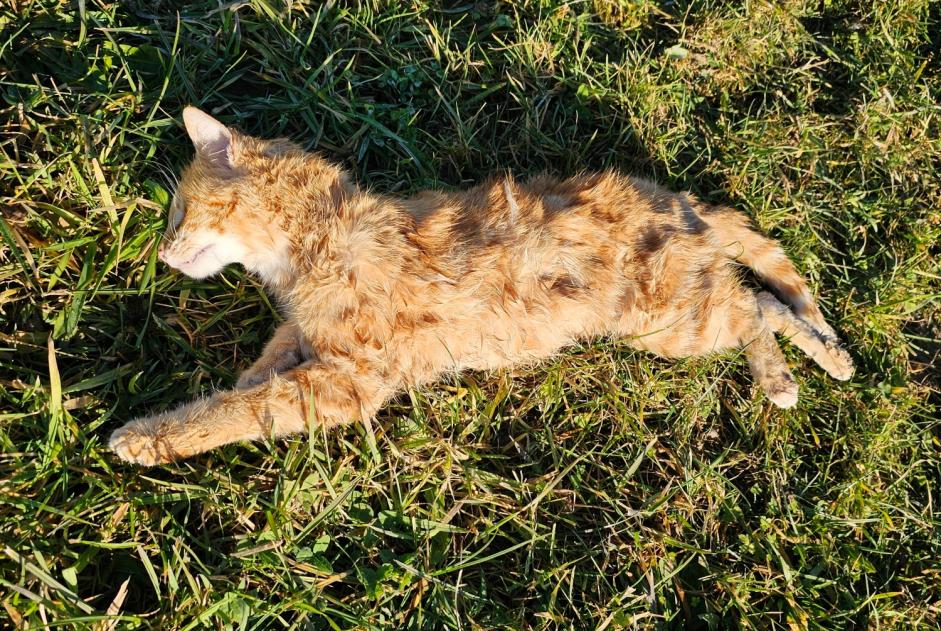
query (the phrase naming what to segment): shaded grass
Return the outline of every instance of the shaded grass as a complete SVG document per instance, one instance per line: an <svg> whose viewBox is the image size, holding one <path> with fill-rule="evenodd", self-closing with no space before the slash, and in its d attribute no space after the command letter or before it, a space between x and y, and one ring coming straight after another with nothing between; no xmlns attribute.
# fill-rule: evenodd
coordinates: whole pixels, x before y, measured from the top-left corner
<svg viewBox="0 0 941 631"><path fill-rule="evenodd" d="M939 622L938 433L941 160L937 4L915 0L890 2L676 3L619 0L602 2L242 4L20 2L2 11L0 45L3 216L0 222L0 603L11 624L88 626L118 597L123 625L144 627L463 628L704 627L935 628ZM792 348L785 349L802 385L802 403L792 411L775 411L754 388L737 354L667 363L607 340L575 348L546 364L498 374L470 374L398 397L376 422L376 450L361 427L270 444L230 446L177 465L145 470L118 464L103 446L108 433L123 420L228 385L257 352L277 321L276 310L256 282L236 268L209 282L188 280L157 264L155 253L175 172L191 152L176 119L185 103L199 104L252 134L291 136L345 164L364 186L405 193L429 186L462 186L506 167L521 175L616 166L742 209L782 242L811 281L828 316L849 342L860 369L849 384L836 384Z"/></svg>

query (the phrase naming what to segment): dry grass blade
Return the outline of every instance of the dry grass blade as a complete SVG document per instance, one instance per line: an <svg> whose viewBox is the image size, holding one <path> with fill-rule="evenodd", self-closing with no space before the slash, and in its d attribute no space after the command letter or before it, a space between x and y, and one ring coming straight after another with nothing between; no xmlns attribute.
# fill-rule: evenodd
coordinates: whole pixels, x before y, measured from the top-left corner
<svg viewBox="0 0 941 631"><path fill-rule="evenodd" d="M95 631L110 631L116 628L120 620L119 616L121 612L121 608L127 596L129 583L131 579L127 578L120 586L114 598L106 610L106 615L109 618L97 622L94 626Z"/></svg>

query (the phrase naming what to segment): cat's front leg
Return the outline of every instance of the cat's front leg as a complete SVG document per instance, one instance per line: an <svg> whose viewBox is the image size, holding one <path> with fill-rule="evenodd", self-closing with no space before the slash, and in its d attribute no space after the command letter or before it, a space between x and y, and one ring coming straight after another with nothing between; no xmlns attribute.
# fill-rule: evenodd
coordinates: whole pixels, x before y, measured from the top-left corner
<svg viewBox="0 0 941 631"><path fill-rule="evenodd" d="M298 366L304 359L301 344L301 334L298 328L292 322L286 322L278 327L266 345L260 357L249 367L241 373L236 384L236 388L246 388L266 382L274 375Z"/></svg>
<svg viewBox="0 0 941 631"><path fill-rule="evenodd" d="M114 432L110 440L110 448L126 461L149 465L165 462L200 451L199 444L208 437L185 430L191 426L198 427L193 421L215 407L221 394L211 398L195 402L164 413L139 418L126 424ZM277 328L258 359L240 375L236 388L247 389L269 381L273 376L296 367L303 361L300 331L293 323L287 322Z"/></svg>
<svg viewBox="0 0 941 631"><path fill-rule="evenodd" d="M109 443L112 450L124 460L148 466L188 457L231 442L281 436L307 430L309 426L331 426L360 419L363 414L372 415L395 390L394 384L381 377L379 371L351 358L328 363L307 362L256 386L223 392L165 413L140 418L128 423L113 433Z"/></svg>

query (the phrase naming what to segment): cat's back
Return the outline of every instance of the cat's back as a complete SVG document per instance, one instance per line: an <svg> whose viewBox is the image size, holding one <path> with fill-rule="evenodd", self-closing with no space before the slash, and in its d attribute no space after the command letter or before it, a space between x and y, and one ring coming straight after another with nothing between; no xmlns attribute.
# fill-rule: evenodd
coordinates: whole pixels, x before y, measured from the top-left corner
<svg viewBox="0 0 941 631"><path fill-rule="evenodd" d="M610 171L561 179L541 175L522 183L509 176L494 177L464 191L425 191L403 201L411 225L408 238L419 251L424 264L451 280L451 284L437 285L434 290L462 303L472 301L483 310L502 309L506 304L519 303L527 310L550 312L596 297L598 288L612 285L622 272L639 229L651 220L650 194L627 177Z"/></svg>
<svg viewBox="0 0 941 631"><path fill-rule="evenodd" d="M414 239L435 252L473 260L502 250L533 247L564 248L573 245L602 245L614 235L622 235L631 225L642 226L653 211L651 191L657 190L655 186L609 171L560 179L543 174L522 183L508 175L493 177L469 189L457 191L425 191L405 200L404 206L413 225Z"/></svg>

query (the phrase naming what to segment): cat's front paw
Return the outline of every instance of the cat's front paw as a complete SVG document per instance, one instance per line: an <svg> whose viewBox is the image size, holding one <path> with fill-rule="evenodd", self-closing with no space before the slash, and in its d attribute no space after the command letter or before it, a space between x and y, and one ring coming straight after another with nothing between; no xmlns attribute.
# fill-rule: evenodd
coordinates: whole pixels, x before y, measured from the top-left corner
<svg viewBox="0 0 941 631"><path fill-rule="evenodd" d="M158 442L148 429L148 425L145 421L137 420L126 424L113 432L109 440L109 448L124 461L148 466L152 466L167 461L167 457L162 457Z"/></svg>
<svg viewBox="0 0 941 631"><path fill-rule="evenodd" d="M236 388L241 389L249 388L258 385L267 381L271 378L272 371L260 371L249 368L241 373L236 383Z"/></svg>
<svg viewBox="0 0 941 631"><path fill-rule="evenodd" d="M275 354L267 354L241 373L236 383L236 388L240 389L249 388L270 381L274 375L278 374L291 369L297 367L302 360L298 352L292 348Z"/></svg>

